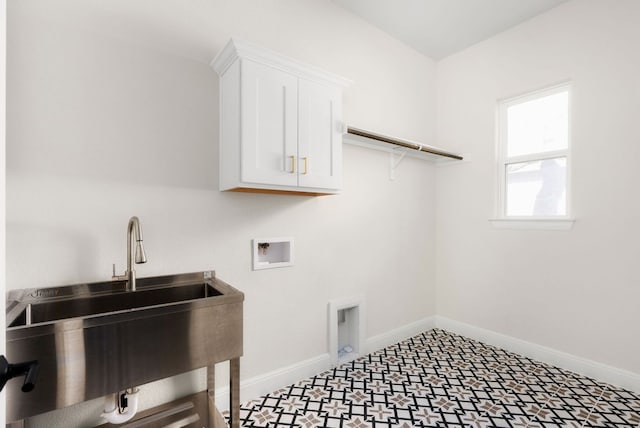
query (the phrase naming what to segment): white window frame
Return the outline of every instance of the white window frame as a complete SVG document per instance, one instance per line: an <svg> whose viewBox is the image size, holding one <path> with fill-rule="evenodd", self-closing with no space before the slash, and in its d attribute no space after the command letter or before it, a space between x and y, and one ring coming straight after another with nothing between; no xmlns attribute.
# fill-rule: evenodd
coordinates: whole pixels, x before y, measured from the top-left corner
<svg viewBox="0 0 640 428"><path fill-rule="evenodd" d="M560 83L514 97L498 100L496 120L497 158L497 163L496 167L497 177L495 217L490 219L495 228L530 228L553 229L570 229L574 221L572 217L571 198L571 149L572 143L571 130L572 89L570 81ZM506 216L506 167L510 164L543 160L560 157L566 157L566 215L550 216ZM511 106L567 91L568 95L568 140L566 149L553 151L507 157L507 111Z"/></svg>

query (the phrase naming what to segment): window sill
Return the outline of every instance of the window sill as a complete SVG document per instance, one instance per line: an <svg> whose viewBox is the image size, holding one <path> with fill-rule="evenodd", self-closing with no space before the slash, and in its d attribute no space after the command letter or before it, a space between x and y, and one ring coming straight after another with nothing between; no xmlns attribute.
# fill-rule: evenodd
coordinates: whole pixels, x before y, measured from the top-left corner
<svg viewBox="0 0 640 428"><path fill-rule="evenodd" d="M489 220L493 227L497 229L511 229L534 230L570 230L575 222L574 218L551 219L533 218L516 218L512 219L508 218L494 218Z"/></svg>

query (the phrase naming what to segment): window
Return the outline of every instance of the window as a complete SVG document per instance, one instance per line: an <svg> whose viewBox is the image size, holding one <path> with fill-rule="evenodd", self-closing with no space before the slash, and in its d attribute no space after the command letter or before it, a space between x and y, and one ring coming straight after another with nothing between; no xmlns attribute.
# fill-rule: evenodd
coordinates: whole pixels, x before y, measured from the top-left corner
<svg viewBox="0 0 640 428"><path fill-rule="evenodd" d="M563 84L515 98L501 101L498 107L498 217L506 219L561 219L568 218L569 210L569 117L570 89L569 84Z"/></svg>

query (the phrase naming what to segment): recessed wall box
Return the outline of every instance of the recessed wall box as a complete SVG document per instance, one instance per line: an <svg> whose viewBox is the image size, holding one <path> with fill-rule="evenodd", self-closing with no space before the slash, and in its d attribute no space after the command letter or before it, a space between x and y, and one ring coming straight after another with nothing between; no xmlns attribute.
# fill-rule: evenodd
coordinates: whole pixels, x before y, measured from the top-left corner
<svg viewBox="0 0 640 428"><path fill-rule="evenodd" d="M333 300L328 303L328 321L329 351L331 359L331 363L334 367L353 360L366 353L364 341L365 335L365 321L366 317L364 300L363 296Z"/></svg>
<svg viewBox="0 0 640 428"><path fill-rule="evenodd" d="M253 270L257 270L282 267L291 266L294 264L294 242L293 238L288 237L286 238L273 238L253 239L252 243L253 253Z"/></svg>

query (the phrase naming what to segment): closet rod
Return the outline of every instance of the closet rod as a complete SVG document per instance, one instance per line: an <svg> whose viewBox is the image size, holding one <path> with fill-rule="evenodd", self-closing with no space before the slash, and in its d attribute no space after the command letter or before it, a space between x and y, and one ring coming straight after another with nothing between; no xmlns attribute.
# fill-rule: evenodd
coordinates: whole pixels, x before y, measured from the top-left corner
<svg viewBox="0 0 640 428"><path fill-rule="evenodd" d="M366 138L407 148L453 159L461 160L464 158L459 155L447 152L413 142L385 136L360 129L351 127L347 127L347 133L350 134Z"/></svg>

